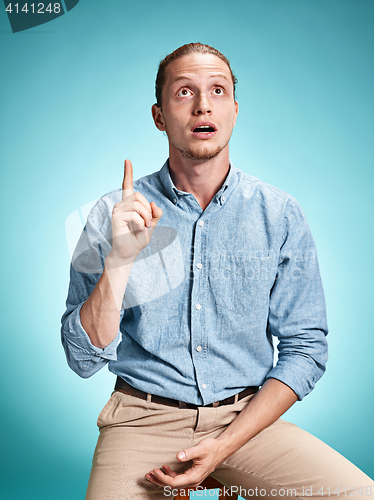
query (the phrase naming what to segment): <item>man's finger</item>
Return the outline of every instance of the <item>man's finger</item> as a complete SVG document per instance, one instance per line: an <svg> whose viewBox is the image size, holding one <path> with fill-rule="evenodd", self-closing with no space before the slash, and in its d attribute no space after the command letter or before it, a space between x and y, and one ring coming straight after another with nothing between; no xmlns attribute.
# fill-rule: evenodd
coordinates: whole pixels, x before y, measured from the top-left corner
<svg viewBox="0 0 374 500"><path fill-rule="evenodd" d="M171 477L176 477L178 475L177 472L173 471L167 464L163 465L161 470L167 475Z"/></svg>
<svg viewBox="0 0 374 500"><path fill-rule="evenodd" d="M192 467L186 471L178 474L174 477L165 474L159 469L154 469L144 477L152 482L161 486L169 486L174 488L178 488L190 486L193 487L201 483L207 475L202 474L197 472Z"/></svg>
<svg viewBox="0 0 374 500"><path fill-rule="evenodd" d="M122 200L134 193L133 188L133 171L132 164L130 160L126 159L125 161L124 168L124 176L122 186Z"/></svg>

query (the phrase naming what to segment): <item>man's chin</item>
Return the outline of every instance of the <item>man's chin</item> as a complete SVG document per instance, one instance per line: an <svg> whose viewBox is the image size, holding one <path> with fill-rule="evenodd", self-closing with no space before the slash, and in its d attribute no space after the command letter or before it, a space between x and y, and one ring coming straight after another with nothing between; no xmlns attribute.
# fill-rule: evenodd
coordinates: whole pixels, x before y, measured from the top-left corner
<svg viewBox="0 0 374 500"><path fill-rule="evenodd" d="M208 160L215 158L223 149L222 147L217 147L217 148L213 150L208 148L204 149L196 150L188 149L190 150L185 150L179 149L179 150L183 156L197 161Z"/></svg>

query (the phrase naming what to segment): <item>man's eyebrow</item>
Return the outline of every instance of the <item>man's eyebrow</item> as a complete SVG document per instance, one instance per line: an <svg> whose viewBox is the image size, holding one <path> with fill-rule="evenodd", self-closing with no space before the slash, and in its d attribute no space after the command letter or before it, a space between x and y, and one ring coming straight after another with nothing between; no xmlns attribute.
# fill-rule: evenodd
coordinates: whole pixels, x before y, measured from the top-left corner
<svg viewBox="0 0 374 500"><path fill-rule="evenodd" d="M193 78L187 75L181 75L174 77L171 83L174 83L181 80L192 80ZM223 73L217 73L215 74L209 75L209 78L216 78L218 77L226 79L228 82L229 80L225 74Z"/></svg>

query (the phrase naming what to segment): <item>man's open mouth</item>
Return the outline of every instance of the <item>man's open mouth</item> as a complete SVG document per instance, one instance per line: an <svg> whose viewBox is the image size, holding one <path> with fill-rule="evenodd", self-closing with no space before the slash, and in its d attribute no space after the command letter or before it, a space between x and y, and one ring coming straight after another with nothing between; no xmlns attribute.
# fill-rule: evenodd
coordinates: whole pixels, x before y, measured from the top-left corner
<svg viewBox="0 0 374 500"><path fill-rule="evenodd" d="M194 129L193 128L193 132L200 133L206 133L215 132L215 128L211 127L213 126L206 125L202 125L204 126L199 126Z"/></svg>

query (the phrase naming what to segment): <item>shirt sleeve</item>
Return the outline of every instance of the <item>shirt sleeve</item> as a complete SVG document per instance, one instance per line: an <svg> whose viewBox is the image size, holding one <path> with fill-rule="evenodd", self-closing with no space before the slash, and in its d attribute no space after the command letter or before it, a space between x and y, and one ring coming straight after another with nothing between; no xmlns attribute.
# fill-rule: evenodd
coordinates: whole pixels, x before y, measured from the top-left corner
<svg viewBox="0 0 374 500"><path fill-rule="evenodd" d="M268 327L269 333L279 338L277 363L269 373L266 378L275 378L288 385L297 395L300 400L311 391L325 370L327 359L327 345L326 336L328 332L327 323L325 301L315 245L305 217L296 199L290 199L287 204L285 212L285 232L279 258L277 275L270 296Z"/></svg>
<svg viewBox="0 0 374 500"><path fill-rule="evenodd" d="M117 346L121 339L120 330L112 342L103 349L96 347L92 344L88 335L81 324L80 311L83 304L91 294L103 271L105 256L109 253L111 246L106 228L107 222L99 207L100 199L89 213L86 224L73 254L70 269L70 280L66 308L61 320L61 338L68 364L73 371L83 378L88 378L106 365L108 361L117 359ZM121 310L121 321L125 311Z"/></svg>

